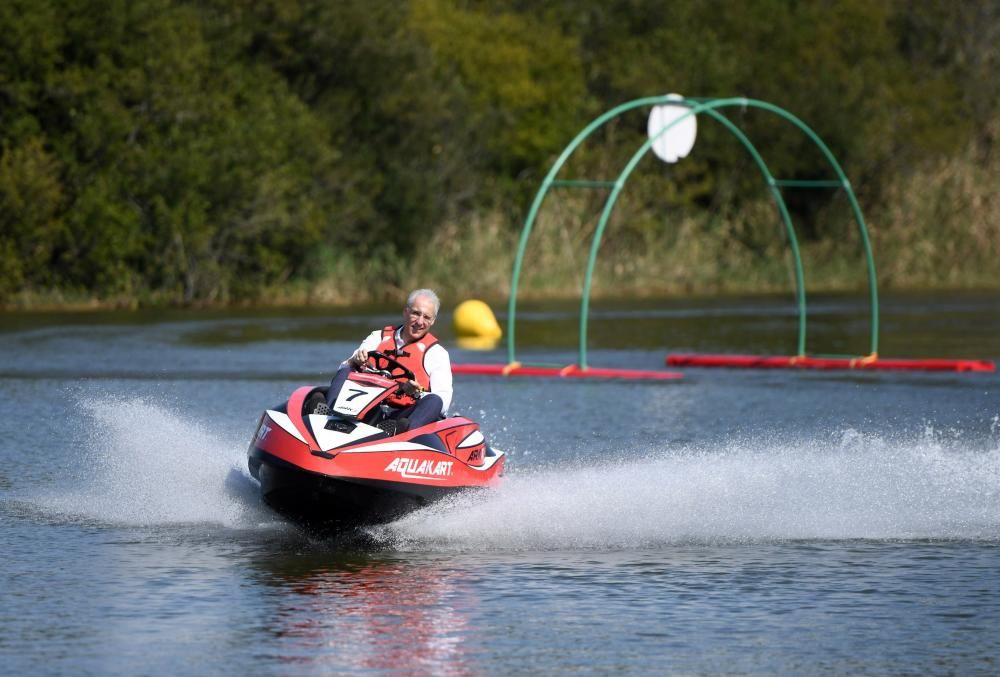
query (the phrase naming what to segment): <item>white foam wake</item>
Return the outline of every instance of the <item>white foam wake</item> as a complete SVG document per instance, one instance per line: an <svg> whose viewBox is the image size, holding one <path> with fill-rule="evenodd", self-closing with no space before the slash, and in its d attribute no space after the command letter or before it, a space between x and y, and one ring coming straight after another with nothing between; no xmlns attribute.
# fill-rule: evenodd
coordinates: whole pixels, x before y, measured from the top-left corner
<svg viewBox="0 0 1000 677"><path fill-rule="evenodd" d="M94 419L87 425L81 458L69 460L82 475L73 488L44 498L43 505L49 509L108 522L135 525L152 525L176 523L210 523L233 527L251 526L266 518L260 507L256 483L246 471L245 441L221 439L198 422L141 398L85 398L79 405Z"/></svg>
<svg viewBox="0 0 1000 677"><path fill-rule="evenodd" d="M399 549L523 550L581 548L639 548L679 542L752 541L782 539L900 539L929 538L1000 539L1000 447L972 448L929 432L910 441L893 441L846 431L833 440L797 442L732 442L719 448L666 450L642 458L585 467L509 474L503 487L492 494L467 496L420 511L375 532L376 537Z"/></svg>

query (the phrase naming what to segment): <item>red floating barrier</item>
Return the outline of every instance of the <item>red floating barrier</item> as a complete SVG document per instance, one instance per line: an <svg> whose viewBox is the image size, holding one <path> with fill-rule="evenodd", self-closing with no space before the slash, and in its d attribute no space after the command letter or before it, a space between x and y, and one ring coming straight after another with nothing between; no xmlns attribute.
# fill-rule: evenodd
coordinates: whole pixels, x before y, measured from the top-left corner
<svg viewBox="0 0 1000 677"><path fill-rule="evenodd" d="M768 356L701 354L673 354L667 356L665 361L668 366L748 368L796 368L819 369L901 370L924 371L985 372L991 373L996 372L996 364L988 360L946 359L925 359L885 358L874 356L850 358L799 356Z"/></svg>
<svg viewBox="0 0 1000 677"><path fill-rule="evenodd" d="M452 364L452 373L473 375L580 378L614 378L644 380L671 380L683 378L683 374L677 372L653 370L638 370L589 367L583 370L576 364L563 367L540 367L515 363L511 364Z"/></svg>

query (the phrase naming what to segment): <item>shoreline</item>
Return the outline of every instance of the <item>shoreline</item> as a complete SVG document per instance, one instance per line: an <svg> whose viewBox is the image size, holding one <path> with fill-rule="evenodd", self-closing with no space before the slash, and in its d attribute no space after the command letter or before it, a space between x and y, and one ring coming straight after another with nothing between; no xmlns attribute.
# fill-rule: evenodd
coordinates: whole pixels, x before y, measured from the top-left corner
<svg viewBox="0 0 1000 677"><path fill-rule="evenodd" d="M272 298L223 302L202 301L189 303L155 302L145 303L138 299L107 299L93 298L69 301L57 301L46 295L38 295L38 301L0 304L0 313L25 315L51 313L84 315L111 312L235 312L243 310L301 310L310 308L343 309L365 306L380 307L393 305L388 293L335 299L313 299L308 295L285 293ZM608 290L592 291L591 300L599 302L651 299L689 299L771 297L785 295L794 296L795 290L791 287L780 289L771 287L751 288L721 285L711 288L674 290L652 287L636 290ZM879 289L879 298L898 296L931 295L938 296L951 294L976 296L1000 294L1000 286L940 285L906 285ZM580 302L580 295L559 290L547 294L535 291L519 292L518 303L559 303ZM481 299L497 312L504 311L509 300L508 294L467 294L460 297L449 290L441 293L450 301L445 306L452 306L471 298ZM823 288L805 291L807 298L837 296L867 295L867 288L859 286Z"/></svg>

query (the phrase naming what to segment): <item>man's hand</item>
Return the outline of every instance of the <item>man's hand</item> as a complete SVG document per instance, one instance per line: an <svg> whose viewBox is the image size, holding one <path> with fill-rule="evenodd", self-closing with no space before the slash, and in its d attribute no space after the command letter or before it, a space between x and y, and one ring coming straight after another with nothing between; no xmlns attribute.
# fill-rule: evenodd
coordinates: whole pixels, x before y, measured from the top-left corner
<svg viewBox="0 0 1000 677"><path fill-rule="evenodd" d="M348 360L349 364L359 370L367 361L368 357L368 352L360 348L354 352Z"/></svg>
<svg viewBox="0 0 1000 677"><path fill-rule="evenodd" d="M418 399L424 391L422 387L415 381L411 380L401 384L400 389L406 394Z"/></svg>

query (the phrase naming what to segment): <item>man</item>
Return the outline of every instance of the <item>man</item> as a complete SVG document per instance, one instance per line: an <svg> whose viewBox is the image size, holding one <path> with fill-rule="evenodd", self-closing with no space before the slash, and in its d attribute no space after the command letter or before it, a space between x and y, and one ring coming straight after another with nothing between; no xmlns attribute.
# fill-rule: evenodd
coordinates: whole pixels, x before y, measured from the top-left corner
<svg viewBox="0 0 1000 677"><path fill-rule="evenodd" d="M331 383L327 396L327 403L331 410L351 370L359 370L367 361L369 351L377 351L393 357L413 372L415 388L411 390L412 396L393 398L390 419L409 419L408 428L416 428L436 420L447 413L452 398L453 380L448 352L429 331L436 319L441 304L437 296L431 289L417 289L409 295L403 313L403 323L399 326L390 326L372 332L349 358L341 364Z"/></svg>

